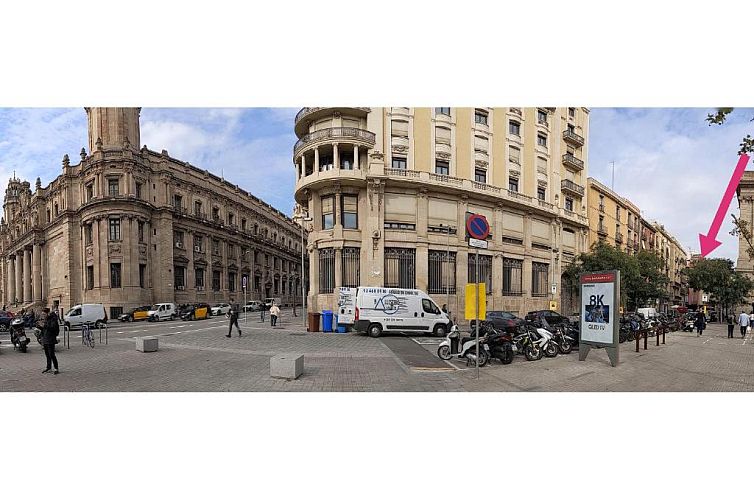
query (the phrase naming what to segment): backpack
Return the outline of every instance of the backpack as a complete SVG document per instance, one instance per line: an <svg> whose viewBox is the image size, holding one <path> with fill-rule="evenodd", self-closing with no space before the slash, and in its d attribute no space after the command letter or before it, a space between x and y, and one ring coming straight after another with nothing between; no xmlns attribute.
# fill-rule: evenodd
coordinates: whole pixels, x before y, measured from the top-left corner
<svg viewBox="0 0 754 498"><path fill-rule="evenodd" d="M52 335L53 334L56 338L59 334L59 323L58 318L56 313L50 313L47 318L46 327Z"/></svg>

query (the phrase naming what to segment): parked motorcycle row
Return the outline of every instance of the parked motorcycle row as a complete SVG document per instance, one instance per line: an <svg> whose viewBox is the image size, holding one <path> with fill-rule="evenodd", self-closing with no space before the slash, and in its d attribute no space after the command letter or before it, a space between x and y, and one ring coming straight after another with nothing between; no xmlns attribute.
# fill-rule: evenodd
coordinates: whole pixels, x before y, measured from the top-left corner
<svg viewBox="0 0 754 498"><path fill-rule="evenodd" d="M641 337L645 334L650 337L660 334L681 330L686 331L694 331L694 319L693 314L685 315L680 315L674 318L661 313L652 318L645 318L640 314L631 313L623 316L620 323L619 338L619 343L634 341L637 337Z"/></svg>
<svg viewBox="0 0 754 498"><path fill-rule="evenodd" d="M454 324L444 340L439 346L437 352L438 357L444 360L457 359L466 360L467 365L475 365L484 366L492 360L498 360L504 365L512 362L516 354L521 354L529 361L540 360L543 356L554 357L560 354L568 354L578 347L579 336L578 327L566 324L550 325L541 321L526 321L504 330L498 329L489 321L480 321L479 334L479 356L477 360L477 341L474 333L468 337L462 337L458 326Z"/></svg>

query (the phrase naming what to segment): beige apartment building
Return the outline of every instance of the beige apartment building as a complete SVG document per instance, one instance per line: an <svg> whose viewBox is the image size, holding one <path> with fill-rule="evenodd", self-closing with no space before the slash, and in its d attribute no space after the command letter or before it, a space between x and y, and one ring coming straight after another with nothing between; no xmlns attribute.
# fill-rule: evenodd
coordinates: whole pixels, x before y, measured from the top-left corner
<svg viewBox="0 0 754 498"><path fill-rule="evenodd" d="M487 309L512 311L518 314L549 307L553 300L560 311L561 274L567 263L588 247L588 227L585 195L589 117L587 108L411 108L407 107L377 108L302 108L295 120L295 133L299 139L292 152L296 178L295 197L302 215L309 216L310 298L314 310L335 309L338 287L363 285L425 289L440 304L447 304L455 317L464 307L464 284L474 281L475 257L464 235L467 213L483 214L492 225L487 249L479 251L480 281L487 283Z"/></svg>
<svg viewBox="0 0 754 498"><path fill-rule="evenodd" d="M657 304L660 310L667 311L671 305L686 305L688 296L686 280L680 271L687 266L688 256L686 251L673 235L668 232L663 225L656 222L643 219L640 208L595 179L590 177L588 181L589 227L589 242L590 246L600 241L619 248L633 255L641 249L655 251L663 257L665 264L663 271L670 281L666 289L668 298L660 300Z"/></svg>
<svg viewBox="0 0 754 498"><path fill-rule="evenodd" d="M79 164L72 164L66 154L60 175L44 188L38 178L33 191L28 181L10 179L3 203L4 215L0 223L0 301L7 307L42 305L67 309L77 303L103 303L112 317L132 307L161 302L187 303L240 301L244 299L243 279L248 283L246 295L249 299L272 297L283 303L292 303L297 292L300 303L301 256L300 227L279 211L230 182L181 160L170 157L167 151L156 152L140 146L139 108L87 108L89 153L82 149Z"/></svg>

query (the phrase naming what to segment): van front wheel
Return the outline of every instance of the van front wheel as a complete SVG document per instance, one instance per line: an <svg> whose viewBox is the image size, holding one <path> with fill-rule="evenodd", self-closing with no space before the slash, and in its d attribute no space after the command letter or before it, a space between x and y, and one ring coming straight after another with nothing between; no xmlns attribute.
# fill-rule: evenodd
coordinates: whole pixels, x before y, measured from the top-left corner
<svg viewBox="0 0 754 498"><path fill-rule="evenodd" d="M382 332L382 327L378 324L374 323L369 325L368 329L368 333L370 337L376 338L380 337L380 336Z"/></svg>
<svg viewBox="0 0 754 498"><path fill-rule="evenodd" d="M445 325L436 325L434 331L434 335L438 337L441 337L446 335L446 329Z"/></svg>

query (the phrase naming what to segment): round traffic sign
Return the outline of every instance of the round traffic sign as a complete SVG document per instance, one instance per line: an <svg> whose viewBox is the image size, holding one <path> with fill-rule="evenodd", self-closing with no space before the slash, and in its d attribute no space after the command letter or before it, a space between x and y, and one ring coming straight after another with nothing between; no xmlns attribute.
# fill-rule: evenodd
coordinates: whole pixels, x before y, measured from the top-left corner
<svg viewBox="0 0 754 498"><path fill-rule="evenodd" d="M490 226L485 216L478 214L473 214L467 219L466 226L468 235L475 239L482 240L486 240L490 232Z"/></svg>

